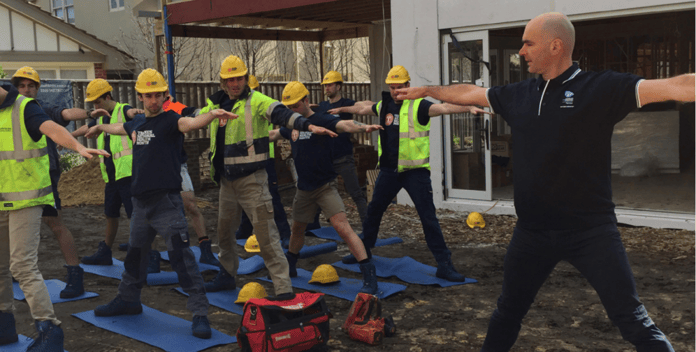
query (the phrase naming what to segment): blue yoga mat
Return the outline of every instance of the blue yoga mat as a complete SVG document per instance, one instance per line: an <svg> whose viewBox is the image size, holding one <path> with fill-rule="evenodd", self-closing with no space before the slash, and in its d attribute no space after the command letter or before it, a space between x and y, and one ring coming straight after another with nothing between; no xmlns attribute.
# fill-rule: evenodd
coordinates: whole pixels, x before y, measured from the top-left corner
<svg viewBox="0 0 696 352"><path fill-rule="evenodd" d="M34 340L30 338L20 334L18 337L18 342L10 344L0 346L0 351L5 352L25 352L29 346Z"/></svg>
<svg viewBox="0 0 696 352"><path fill-rule="evenodd" d="M399 258L389 258L373 256L372 259L376 267L377 276L385 278L395 276L404 281L410 283L424 285L439 285L443 287L473 283L478 281L474 279L466 278L465 282L452 282L435 277L437 268L423 264L407 256ZM332 265L339 268L356 272L360 272L359 264L343 264L340 260Z"/></svg>
<svg viewBox="0 0 696 352"><path fill-rule="evenodd" d="M323 243L309 246L305 245L300 251L299 256L301 258L306 258L318 255L332 252L337 250L337 244L334 242ZM237 245L244 246L246 242L246 239L237 239ZM282 249L286 252L287 252L287 249Z"/></svg>
<svg viewBox="0 0 696 352"><path fill-rule="evenodd" d="M113 259L113 265L108 266L102 265L92 265L80 264L86 273L89 273L101 276L122 280L122 275L125 270L123 262L117 259ZM161 271L163 272L148 274L147 284L152 286L157 285L165 285L178 283L178 278L176 272L169 272Z"/></svg>
<svg viewBox="0 0 696 352"><path fill-rule="evenodd" d="M206 295L211 305L215 306L235 314L243 315L243 304L238 304L234 303L237 299L241 288L236 288L235 290L231 290L215 292L206 292ZM176 288L176 291L185 295L188 296L181 288Z"/></svg>
<svg viewBox="0 0 696 352"><path fill-rule="evenodd" d="M344 242L334 228L329 226L330 227L323 227L319 229L309 230L308 232L320 238L329 240L333 240L339 242ZM384 246L392 244L402 243L403 241L400 237L392 237L385 239L377 239L375 246L377 247ZM358 236L362 238L362 234Z"/></svg>
<svg viewBox="0 0 696 352"><path fill-rule="evenodd" d="M263 259L260 256L256 255L247 259L239 258L239 265L237 273L241 275L245 275L253 273L262 269L265 267ZM193 252L196 257L200 271L209 270L213 270L218 271L221 269L219 267L211 265L198 262L200 255L200 251L199 247L191 247ZM160 253L164 261L169 261L168 252L164 251ZM219 254L214 254L217 260Z"/></svg>
<svg viewBox="0 0 696 352"><path fill-rule="evenodd" d="M199 271L211 270L218 271L221 269L218 266L202 263L199 262L201 254L200 248L197 246L189 246L194 254L196 262L199 267ZM160 251L161 259L165 261L169 261L168 251ZM214 257L218 260L218 254L213 252Z"/></svg>
<svg viewBox="0 0 696 352"><path fill-rule="evenodd" d="M322 284L308 283L311 279L313 273L297 267L298 276L291 279L293 287L311 291L316 291L351 301L353 301L361 289L363 284L362 280L347 278L341 278L339 282L331 284ZM406 286L392 283L378 282L379 292L376 296L380 298L385 298L406 289ZM263 277L257 279L270 282L269 278Z"/></svg>
<svg viewBox="0 0 696 352"><path fill-rule="evenodd" d="M219 345L235 343L237 337L231 337L212 328L212 337L208 339L200 339L193 336L191 330L191 321L186 320L163 313L143 305L143 313L136 315L128 315L109 317L96 317L93 310L72 314L74 316L96 326L131 338L168 351L179 352L198 351Z"/></svg>
<svg viewBox="0 0 696 352"><path fill-rule="evenodd" d="M56 279L46 280L45 279L45 283L48 289L51 301L53 304L84 299L89 298L100 296L96 293L92 292L85 292L80 296L73 298L69 298L65 299L60 297L60 292L66 287L66 283ZM25 296L23 292L20 287L18 282L13 282L13 293L14 299L19 300L24 300Z"/></svg>

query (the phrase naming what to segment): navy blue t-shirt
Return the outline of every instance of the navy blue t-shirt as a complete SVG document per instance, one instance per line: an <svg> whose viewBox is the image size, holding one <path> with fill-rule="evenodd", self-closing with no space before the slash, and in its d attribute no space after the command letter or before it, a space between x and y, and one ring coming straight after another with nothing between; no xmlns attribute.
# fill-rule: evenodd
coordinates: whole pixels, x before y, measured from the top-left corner
<svg viewBox="0 0 696 352"><path fill-rule="evenodd" d="M24 111L24 120L27 131L30 137L37 143L44 134L40 131L40 127L44 122L52 120L48 116L35 100L26 104ZM19 95L18 90L11 84L1 85L8 93L2 104L0 104L0 110L13 105Z"/></svg>
<svg viewBox="0 0 696 352"><path fill-rule="evenodd" d="M326 135L316 135L311 132L305 131L292 130L284 127L280 127L280 134L291 142L292 152L298 176L298 189L305 191L312 191L335 179L337 175L333 168L333 138ZM337 123L342 120L329 114L318 112L311 115L308 119L311 124L326 128L335 132Z"/></svg>
<svg viewBox="0 0 696 352"><path fill-rule="evenodd" d="M338 159L347 155L353 155L353 144L351 140L351 133L340 133L338 137L334 138L334 155L333 153L334 159ZM342 98L334 103L330 103L330 101L322 101L319 105L318 111L325 112L331 109L341 107L354 105L355 101L346 98ZM333 116L339 118L342 120L353 120L353 115L349 113L341 113Z"/></svg>
<svg viewBox="0 0 696 352"><path fill-rule="evenodd" d="M611 138L615 124L622 120L630 112L638 108L637 85L642 78L632 74L609 71L598 72L586 72L579 69L577 65L573 65L558 77L547 82L540 77L504 86L490 88L487 92L487 97L495 113L500 114L512 128L514 151L514 198L519 227L535 230L562 230L585 229L616 221L611 186Z"/></svg>
<svg viewBox="0 0 696 352"><path fill-rule="evenodd" d="M63 108L49 102L43 101L37 99L37 101L44 111L51 119L51 120L64 127L66 127L70 122L63 119L62 114ZM47 137L47 147L49 156L50 166L50 171L60 171L59 162L59 155L57 149L56 143L51 139Z"/></svg>
<svg viewBox="0 0 696 352"><path fill-rule="evenodd" d="M115 182L115 166L113 162L112 158L104 158L104 162L109 182ZM110 145L110 134L104 132L104 150L111 154ZM96 119L90 121L88 125L90 128L96 125L99 119L103 119L104 124L110 124L110 118L106 117L100 117ZM124 118L126 122L131 121L126 112L132 108L132 107L128 105L124 105L123 110ZM113 111L109 111L110 114L113 114Z"/></svg>
<svg viewBox="0 0 696 352"><path fill-rule="evenodd" d="M124 124L124 129L132 139L132 131L136 131L136 137L133 141L133 161L131 191L132 196L138 198L144 198L150 195L161 192L181 192L181 152L183 148L184 134L179 131L178 122L181 116L173 111L166 111L154 117L148 118L140 117Z"/></svg>
<svg viewBox="0 0 696 352"><path fill-rule="evenodd" d="M382 125L384 129L379 131L380 137L380 143L382 151L379 162L380 168L392 170L398 170L399 141L400 111L402 104L398 104L392 99L382 100L382 109L387 108L387 117ZM417 115L418 122L422 125L427 125L430 119L429 110L433 103L424 99L419 104ZM377 110L377 104L372 106L372 110L378 117L381 114ZM408 123L408 116L403 116L404 123Z"/></svg>

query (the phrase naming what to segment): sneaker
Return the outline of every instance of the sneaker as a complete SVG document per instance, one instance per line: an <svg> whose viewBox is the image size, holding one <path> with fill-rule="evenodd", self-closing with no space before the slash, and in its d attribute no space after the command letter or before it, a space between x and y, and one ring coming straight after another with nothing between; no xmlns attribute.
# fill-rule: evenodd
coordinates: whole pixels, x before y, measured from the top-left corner
<svg viewBox="0 0 696 352"><path fill-rule="evenodd" d="M205 292L216 292L226 290L232 290L236 289L235 278L228 273L225 269L221 267L220 271L213 280L204 284Z"/></svg>
<svg viewBox="0 0 696 352"><path fill-rule="evenodd" d="M111 249L104 241L100 241L96 252L94 255L81 258L82 263L92 265L113 265L112 258L112 253Z"/></svg>
<svg viewBox="0 0 696 352"><path fill-rule="evenodd" d="M436 273L436 277L452 282L463 282L467 279L465 277L456 271L450 259L442 263L438 263L438 267Z"/></svg>
<svg viewBox="0 0 696 352"><path fill-rule="evenodd" d="M16 332L15 319L13 313L0 311L0 345L10 344L18 341L18 336Z"/></svg>
<svg viewBox="0 0 696 352"><path fill-rule="evenodd" d="M161 271L160 268L161 255L158 251L154 250L150 250L149 255L149 261L147 269L147 273L149 274L154 273L158 273Z"/></svg>
<svg viewBox="0 0 696 352"><path fill-rule="evenodd" d="M292 277L296 277L298 276L296 268L297 260L298 262L299 255L293 254L292 255L289 251L286 253L286 257L289 265L289 276Z"/></svg>
<svg viewBox="0 0 696 352"><path fill-rule="evenodd" d="M107 304L98 306L94 311L95 316L108 316L131 315L136 315L142 313L142 304L139 302L129 302L123 301L119 295L117 295L116 298Z"/></svg>
<svg viewBox="0 0 696 352"><path fill-rule="evenodd" d="M39 335L29 346L26 351L29 352L64 352L64 335L63 331L60 327L55 325L50 321L35 321L35 326Z"/></svg>
<svg viewBox="0 0 696 352"><path fill-rule="evenodd" d="M211 248L212 242L211 240L205 240L199 243L199 248L201 252L199 262L202 263L216 266L220 267L221 265L219 261L213 253Z"/></svg>
<svg viewBox="0 0 696 352"><path fill-rule="evenodd" d="M64 265L67 271L66 287L60 293L60 298L74 298L80 296L84 294L83 277L84 270L79 266L72 266Z"/></svg>
<svg viewBox="0 0 696 352"><path fill-rule="evenodd" d="M360 265L360 270L363 276L363 286L360 291L362 293L366 293L374 295L378 294L378 285L375 266L373 262L369 261L369 262Z"/></svg>
<svg viewBox="0 0 696 352"><path fill-rule="evenodd" d="M192 332L193 336L203 339L209 339L212 335L210 325L207 316L199 316L197 315L193 317L192 326Z"/></svg>

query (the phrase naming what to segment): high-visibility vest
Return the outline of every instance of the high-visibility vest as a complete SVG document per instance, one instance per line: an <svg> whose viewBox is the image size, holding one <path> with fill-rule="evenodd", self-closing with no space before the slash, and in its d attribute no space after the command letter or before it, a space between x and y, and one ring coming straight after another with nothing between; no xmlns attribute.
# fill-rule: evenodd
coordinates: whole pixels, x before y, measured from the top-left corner
<svg viewBox="0 0 696 352"><path fill-rule="evenodd" d="M426 168L430 170L429 160L430 156L430 142L429 137L430 119L426 125L421 125L418 121L417 114L420 103L423 99L422 98L414 100L404 100L400 109L399 116L399 125L398 166L397 171L400 172L418 168ZM381 137L378 140L378 152L380 158L382 153L381 142ZM379 112L382 106L382 100L377 105L377 111Z"/></svg>
<svg viewBox="0 0 696 352"><path fill-rule="evenodd" d="M27 104L33 99L24 97L20 95L13 104L0 110L0 211L8 211L43 205L55 205L49 172L50 164L46 140L44 135L37 143L31 138L26 128L24 117L24 111Z"/></svg>
<svg viewBox="0 0 696 352"><path fill-rule="evenodd" d="M124 135L111 135L109 144L110 148L111 157L114 163L115 169L115 181L132 175L132 159L133 147L132 142L128 136ZM117 103L110 117L110 124L119 123L125 123L123 107L127 104ZM104 182L108 183L109 181L104 160L104 156L99 156L100 168ZM105 145L105 133L101 133L97 140L97 145L98 149L104 149ZM107 116L102 116L97 122L102 125Z"/></svg>
<svg viewBox="0 0 696 352"><path fill-rule="evenodd" d="M224 152L224 168L234 175L236 171L252 171L265 168L265 164L270 156L269 125L271 113L281 103L263 94L252 90L246 98L237 100L230 111L239 116L236 120L226 120L225 131L224 151L217 151L216 141L218 128L220 128L220 119L214 119L210 125L210 149L211 161L217 152ZM219 108L219 104L215 104L208 98L208 105L200 111L201 114ZM211 163L210 177L214 180L216 171L213 163Z"/></svg>

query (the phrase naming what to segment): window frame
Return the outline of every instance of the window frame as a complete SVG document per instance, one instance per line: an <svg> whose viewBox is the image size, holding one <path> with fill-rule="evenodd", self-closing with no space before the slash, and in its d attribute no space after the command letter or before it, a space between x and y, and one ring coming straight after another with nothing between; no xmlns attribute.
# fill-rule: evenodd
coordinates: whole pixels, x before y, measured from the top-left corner
<svg viewBox="0 0 696 352"><path fill-rule="evenodd" d="M74 1L69 5L66 4L66 0L61 0L61 6L56 7L54 3L55 0L50 0L51 12L53 16L61 19L65 22L71 24L75 24L75 14ZM73 12L72 22L70 22L70 18L68 16L68 9L71 8ZM56 10L61 10L63 15L62 17L56 15Z"/></svg>
<svg viewBox="0 0 696 352"><path fill-rule="evenodd" d="M117 7L112 7L112 1L115 1L113 0L108 0L109 11L112 12L122 11L125 10L125 0L115 0L117 3Z"/></svg>

